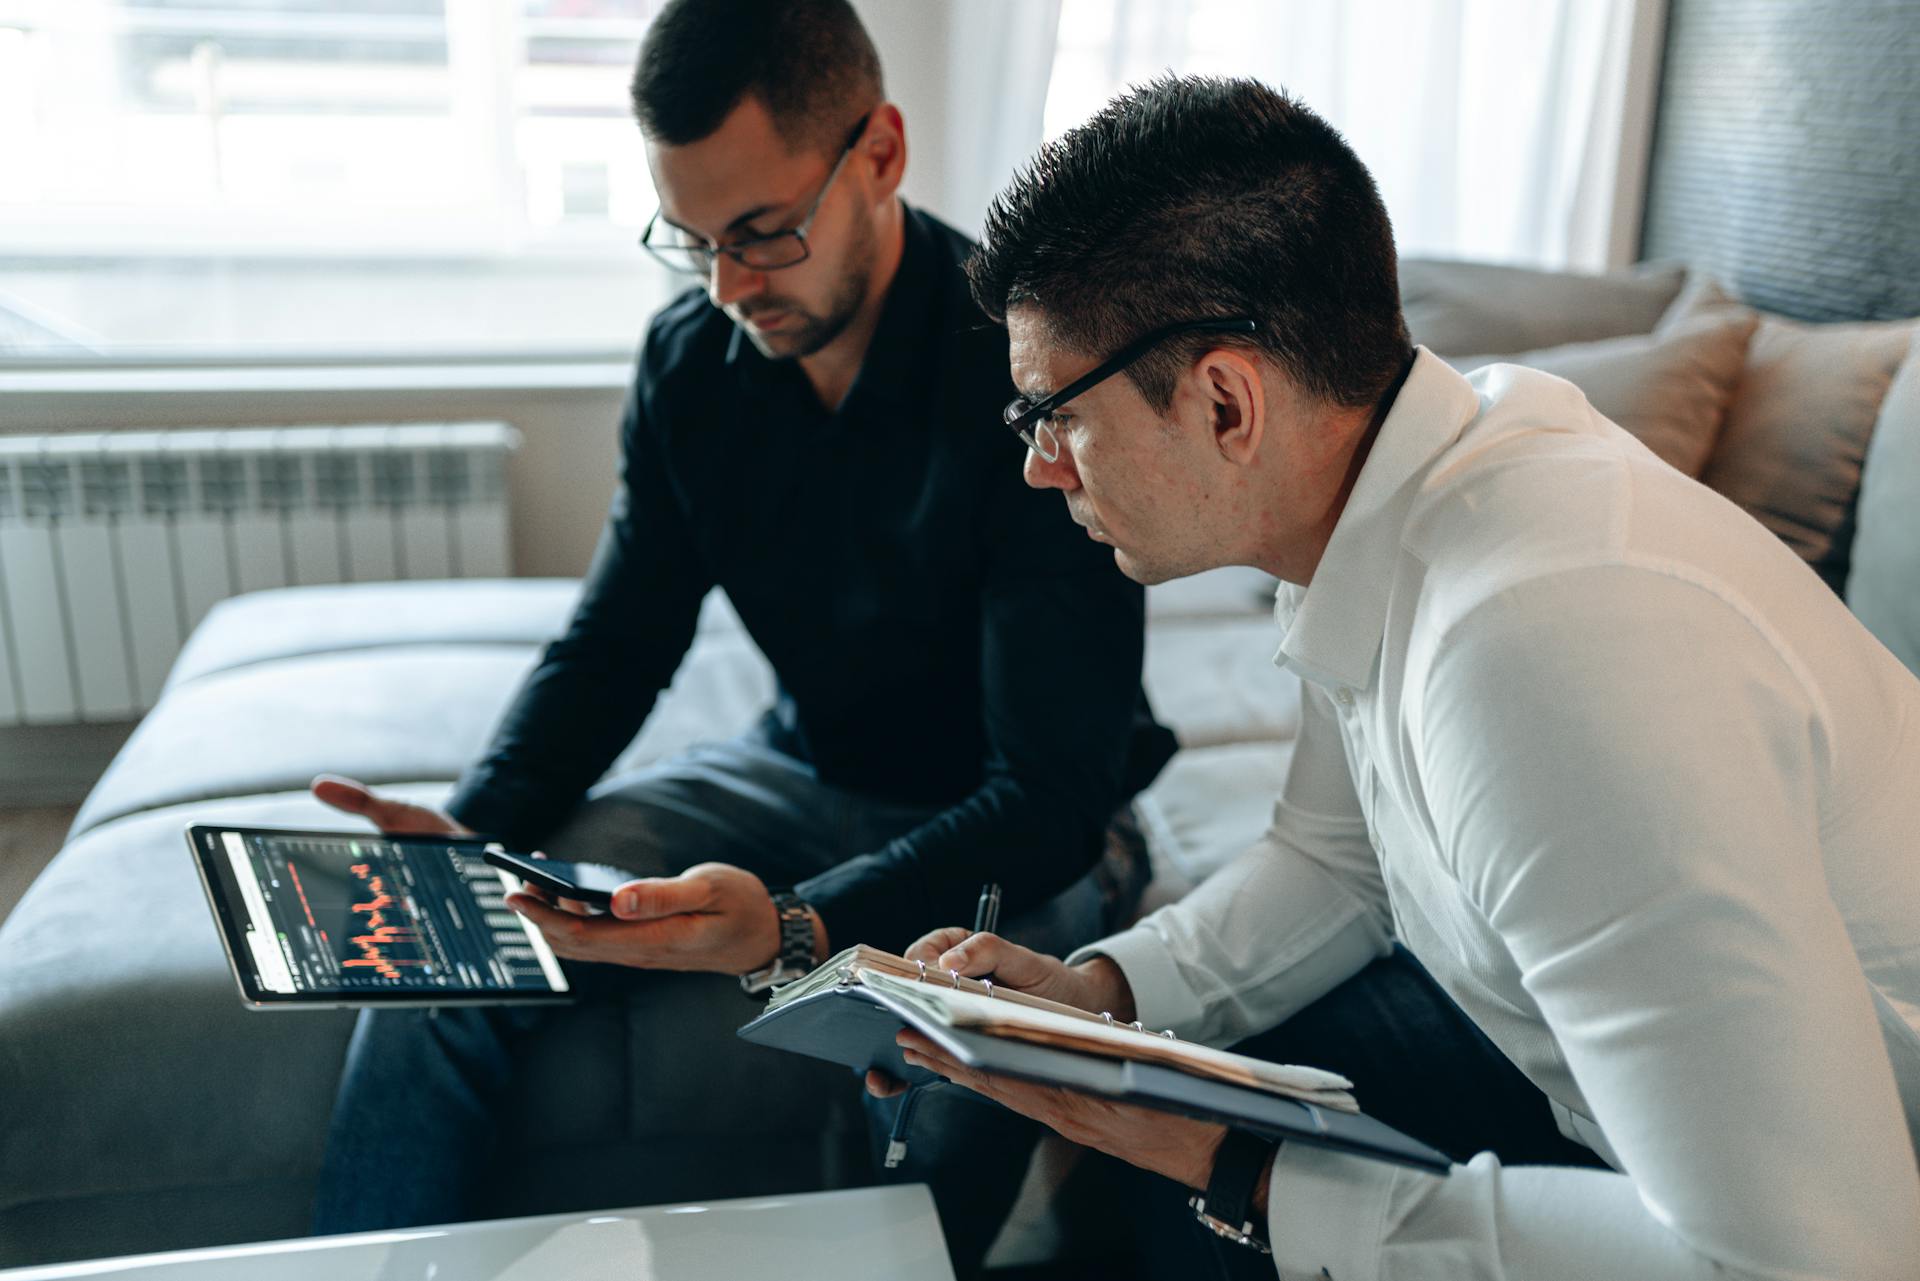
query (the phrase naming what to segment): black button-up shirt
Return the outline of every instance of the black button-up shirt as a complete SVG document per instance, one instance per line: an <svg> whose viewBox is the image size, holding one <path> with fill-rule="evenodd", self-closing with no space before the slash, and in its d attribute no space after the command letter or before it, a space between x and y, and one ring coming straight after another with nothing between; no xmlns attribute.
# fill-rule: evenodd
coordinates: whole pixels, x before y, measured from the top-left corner
<svg viewBox="0 0 1920 1281"><path fill-rule="evenodd" d="M636 733L690 645L702 596L720 585L777 674L779 691L759 730L772 745L810 763L824 783L890 800L943 808L924 824L801 885L839 946L862 942L899 949L930 927L969 921L982 881L1001 882L1009 914L1036 907L1090 868L1113 810L1165 764L1173 738L1153 721L1142 692L1143 594L1069 518L1059 497L1024 485L1022 444L999 423L1011 389L1006 334L974 307L961 269L971 242L929 216L907 209L904 255L858 377L837 412L824 408L796 362L768 360L696 289L667 306L651 323L624 420L621 482L574 617L520 690L485 757L465 775L449 810L465 825L532 845L558 825Z"/></svg>

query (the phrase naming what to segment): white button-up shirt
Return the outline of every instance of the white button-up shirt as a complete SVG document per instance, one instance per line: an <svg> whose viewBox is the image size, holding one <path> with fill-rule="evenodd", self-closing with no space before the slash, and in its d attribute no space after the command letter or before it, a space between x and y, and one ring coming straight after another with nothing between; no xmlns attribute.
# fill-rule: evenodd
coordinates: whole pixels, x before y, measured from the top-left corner
<svg viewBox="0 0 1920 1281"><path fill-rule="evenodd" d="M1562 380L1504 364L1464 379L1423 350L1375 442L1310 587L1278 590L1279 663L1304 678L1303 722L1288 779L1264 839L1186 898L1092 948L1121 965L1146 1023L1222 1045L1277 1024L1401 942L1551 1102L1564 1130L1621 1171L1504 1167L1486 1153L1442 1179L1297 1144L1283 1145L1269 1189L1276 1262L1285 1277L1394 1278L1920 1277L1920 685L1790 551L1733 505L1660 462Z"/></svg>

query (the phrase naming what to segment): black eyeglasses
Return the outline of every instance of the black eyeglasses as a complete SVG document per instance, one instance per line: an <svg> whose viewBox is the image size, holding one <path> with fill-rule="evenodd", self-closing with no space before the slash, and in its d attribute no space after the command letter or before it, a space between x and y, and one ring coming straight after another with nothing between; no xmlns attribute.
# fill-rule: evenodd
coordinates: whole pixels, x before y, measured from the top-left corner
<svg viewBox="0 0 1920 1281"><path fill-rule="evenodd" d="M808 234L827 193L866 130L872 115L868 112L856 123L834 164L800 223L793 228L717 246L664 220L658 209L642 232L639 244L672 271L700 275L709 274L718 255L724 254L752 271L769 271L794 266L810 257Z"/></svg>
<svg viewBox="0 0 1920 1281"><path fill-rule="evenodd" d="M1217 318L1179 322L1150 331L1121 348L1105 361L1060 390L1037 401L1022 397L1016 398L1003 410L1003 420L1027 446L1047 462L1058 461L1059 443L1048 420L1054 410L1103 381L1121 372L1166 340L1187 333L1205 332L1250 334L1259 330L1259 322L1251 318Z"/></svg>

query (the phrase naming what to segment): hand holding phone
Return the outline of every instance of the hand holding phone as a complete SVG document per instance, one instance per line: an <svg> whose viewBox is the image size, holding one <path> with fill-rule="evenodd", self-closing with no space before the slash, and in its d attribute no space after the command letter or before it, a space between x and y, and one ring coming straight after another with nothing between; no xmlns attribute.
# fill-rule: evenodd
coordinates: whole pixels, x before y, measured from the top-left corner
<svg viewBox="0 0 1920 1281"><path fill-rule="evenodd" d="M619 886L635 879L634 874L606 865L539 858L498 850L489 850L483 856L488 863L510 873L535 888L555 897L576 900L600 912L610 911L613 891Z"/></svg>

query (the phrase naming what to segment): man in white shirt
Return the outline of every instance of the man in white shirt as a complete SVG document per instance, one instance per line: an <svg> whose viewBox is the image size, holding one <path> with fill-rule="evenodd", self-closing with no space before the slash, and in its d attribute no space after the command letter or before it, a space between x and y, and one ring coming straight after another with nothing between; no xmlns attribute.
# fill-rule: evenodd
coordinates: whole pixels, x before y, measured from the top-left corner
<svg viewBox="0 0 1920 1281"><path fill-rule="evenodd" d="M1073 515L1132 578L1151 583L1225 564L1257 565L1278 576L1279 663L1304 680L1303 728L1268 834L1188 898L1061 962L958 929L927 936L914 956L1218 1045L1304 1026L1403 1050L1355 1075L1361 1105L1423 1097L1426 1113L1389 1116L1404 1129L1447 1134L1461 1163L1443 1179L1292 1143L1272 1147L1220 1127L966 1071L904 1033L913 1060L1189 1189L1272 1259L1225 1244L1219 1250L1287 1277L1920 1278L1920 686L1792 553L1731 504L1667 467L1560 380L1508 365L1464 378L1405 339L1390 229L1369 175L1336 133L1306 109L1256 82L1167 78L1128 94L1044 150L995 203L972 275L981 305L1008 324L1029 484L1060 489ZM1287 1043L1302 1062L1326 1062L1305 1034Z"/></svg>

